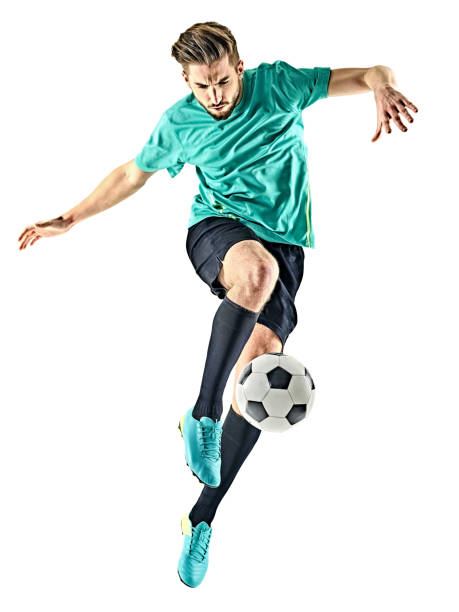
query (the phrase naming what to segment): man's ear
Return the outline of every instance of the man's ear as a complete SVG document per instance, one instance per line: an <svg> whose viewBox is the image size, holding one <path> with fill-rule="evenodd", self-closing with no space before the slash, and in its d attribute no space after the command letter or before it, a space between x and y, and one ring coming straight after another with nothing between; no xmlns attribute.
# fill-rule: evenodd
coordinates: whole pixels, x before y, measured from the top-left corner
<svg viewBox="0 0 459 612"><path fill-rule="evenodd" d="M190 84L187 76L184 70L182 71L182 75L189 88L191 89L191 85Z"/></svg>

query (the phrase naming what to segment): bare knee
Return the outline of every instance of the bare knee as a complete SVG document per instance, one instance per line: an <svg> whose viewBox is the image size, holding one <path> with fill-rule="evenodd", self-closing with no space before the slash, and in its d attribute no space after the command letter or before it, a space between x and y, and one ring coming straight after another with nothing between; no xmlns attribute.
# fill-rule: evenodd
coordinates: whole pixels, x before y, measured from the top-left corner
<svg viewBox="0 0 459 612"><path fill-rule="evenodd" d="M274 263L269 260L258 260L250 264L244 271L239 280L227 293L228 297L237 303L255 312L260 312L264 306L269 300L278 278L279 274L277 261L273 257Z"/></svg>
<svg viewBox="0 0 459 612"><path fill-rule="evenodd" d="M274 275L279 273L277 260L258 240L244 240L234 244L229 248L224 258L218 277L218 279L222 286L228 290L236 285L248 287L252 289L265 288L269 285L269 279Z"/></svg>
<svg viewBox="0 0 459 612"><path fill-rule="evenodd" d="M227 296L237 303L251 310L259 311L269 299L279 276L279 267L276 258L256 240L245 240L233 245L226 254L218 278L223 287L227 288Z"/></svg>
<svg viewBox="0 0 459 612"><path fill-rule="evenodd" d="M246 277L244 283L245 287L253 294L257 294L264 297L270 295L276 283L279 276L279 267L275 258L271 256L271 257L258 260L248 267Z"/></svg>

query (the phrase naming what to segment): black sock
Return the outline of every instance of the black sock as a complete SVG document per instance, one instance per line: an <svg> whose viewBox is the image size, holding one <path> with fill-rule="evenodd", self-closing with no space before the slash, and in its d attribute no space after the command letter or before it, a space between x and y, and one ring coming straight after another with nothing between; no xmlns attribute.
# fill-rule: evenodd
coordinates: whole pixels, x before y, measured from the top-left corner
<svg viewBox="0 0 459 612"><path fill-rule="evenodd" d="M216 312L213 322L212 329L200 392L191 415L198 420L203 416L208 416L216 421L220 420L223 410L222 399L224 390L229 376L254 328L256 322L260 313L249 310L237 304L225 296Z"/></svg>
<svg viewBox="0 0 459 612"><path fill-rule="evenodd" d="M231 485L237 473L259 438L261 431L253 426L235 411L231 406L222 426L221 451L221 482L219 487L213 488L205 485L196 503L189 514L193 527L203 520L210 525L214 517L219 504Z"/></svg>

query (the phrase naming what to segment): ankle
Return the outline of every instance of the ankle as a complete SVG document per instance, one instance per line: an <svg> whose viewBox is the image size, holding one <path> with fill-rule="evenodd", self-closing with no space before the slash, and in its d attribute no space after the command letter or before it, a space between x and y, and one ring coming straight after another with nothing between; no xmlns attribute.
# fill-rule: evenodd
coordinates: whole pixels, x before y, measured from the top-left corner
<svg viewBox="0 0 459 612"><path fill-rule="evenodd" d="M192 411L192 417L199 421L202 417L206 416L210 418L215 422L220 421L223 411L223 406L221 401L213 404L212 403L208 403L198 398L198 399Z"/></svg>

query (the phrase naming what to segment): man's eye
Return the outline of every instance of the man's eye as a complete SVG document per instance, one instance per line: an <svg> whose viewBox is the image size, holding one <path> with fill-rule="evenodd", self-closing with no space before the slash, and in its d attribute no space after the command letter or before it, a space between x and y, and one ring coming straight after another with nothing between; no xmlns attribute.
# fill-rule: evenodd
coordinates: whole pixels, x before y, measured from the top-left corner
<svg viewBox="0 0 459 612"><path fill-rule="evenodd" d="M203 89L207 87L208 86L202 85L197 86L201 89ZM222 85L225 85L229 82L227 81L225 81L218 84Z"/></svg>

